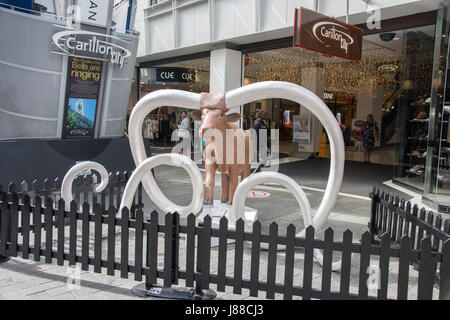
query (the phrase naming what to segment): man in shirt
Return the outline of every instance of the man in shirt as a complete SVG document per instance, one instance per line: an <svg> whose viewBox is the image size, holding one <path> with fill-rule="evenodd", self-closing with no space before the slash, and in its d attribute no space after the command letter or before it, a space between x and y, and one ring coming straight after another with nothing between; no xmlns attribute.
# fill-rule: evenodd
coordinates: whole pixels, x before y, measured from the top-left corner
<svg viewBox="0 0 450 320"><path fill-rule="evenodd" d="M190 126L191 128L190 122L190 118L186 111L182 111L181 116L182 120L180 126L179 124L178 138L179 136L178 144L183 143L183 147L187 149L187 152L190 156L190 144L191 146L190 139ZM180 153L183 153L183 150L181 148ZM187 140L185 141L182 140Z"/></svg>

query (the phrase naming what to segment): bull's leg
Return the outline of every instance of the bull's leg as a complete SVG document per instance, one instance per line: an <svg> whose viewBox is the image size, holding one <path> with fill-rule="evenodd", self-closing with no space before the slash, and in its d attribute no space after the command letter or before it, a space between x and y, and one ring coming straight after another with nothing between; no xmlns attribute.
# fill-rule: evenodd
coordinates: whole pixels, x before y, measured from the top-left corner
<svg viewBox="0 0 450 320"><path fill-rule="evenodd" d="M229 204L231 205L233 200L234 194L238 185L238 176L239 174L237 170L230 167L229 172L229 195L230 199Z"/></svg>
<svg viewBox="0 0 450 320"><path fill-rule="evenodd" d="M221 180L222 192L221 201L222 203L226 203L229 202L229 175L225 173L221 173Z"/></svg>
<svg viewBox="0 0 450 320"><path fill-rule="evenodd" d="M242 181L250 175L250 171L251 169L250 165L244 169L241 175L241 181Z"/></svg>
<svg viewBox="0 0 450 320"><path fill-rule="evenodd" d="M204 202L202 202L206 205L212 205L213 203L214 196L215 178L216 164L214 163L212 164L206 164L205 167L205 176L206 174L205 183L205 189Z"/></svg>

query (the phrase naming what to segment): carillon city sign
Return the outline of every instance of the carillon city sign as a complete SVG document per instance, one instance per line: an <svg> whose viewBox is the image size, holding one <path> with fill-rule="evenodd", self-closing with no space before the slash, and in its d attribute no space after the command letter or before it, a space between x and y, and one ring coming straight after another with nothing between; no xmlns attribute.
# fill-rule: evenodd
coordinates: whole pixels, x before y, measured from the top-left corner
<svg viewBox="0 0 450 320"><path fill-rule="evenodd" d="M71 56L81 58L86 58L107 61L119 65L121 69L125 60L125 59L131 56L131 52L127 49L114 43L111 43L112 40L126 43L128 41L117 37L94 32L79 30L66 30L55 33L52 37L52 41L59 50L51 52L53 53Z"/></svg>
<svg viewBox="0 0 450 320"><path fill-rule="evenodd" d="M362 47L362 29L302 7L295 12L294 33L294 45L301 48L318 52L325 54L355 61L361 59Z"/></svg>

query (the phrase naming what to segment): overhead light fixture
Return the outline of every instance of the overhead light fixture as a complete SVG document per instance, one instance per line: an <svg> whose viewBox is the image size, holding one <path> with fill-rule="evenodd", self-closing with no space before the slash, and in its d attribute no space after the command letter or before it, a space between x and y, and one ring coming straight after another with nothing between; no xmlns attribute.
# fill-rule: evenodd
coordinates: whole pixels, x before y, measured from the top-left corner
<svg viewBox="0 0 450 320"><path fill-rule="evenodd" d="M381 33L379 36L381 40L385 41L386 42L393 40L396 34L394 33Z"/></svg>

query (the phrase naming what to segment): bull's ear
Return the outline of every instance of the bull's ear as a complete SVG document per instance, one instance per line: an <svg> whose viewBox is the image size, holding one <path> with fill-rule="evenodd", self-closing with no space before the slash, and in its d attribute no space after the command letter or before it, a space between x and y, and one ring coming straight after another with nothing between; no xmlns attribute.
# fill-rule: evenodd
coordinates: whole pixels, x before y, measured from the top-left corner
<svg viewBox="0 0 450 320"><path fill-rule="evenodd" d="M230 122L235 122L239 120L240 120L241 116L241 114L239 113L232 113L228 115L227 115L229 123Z"/></svg>
<svg viewBox="0 0 450 320"><path fill-rule="evenodd" d="M201 112L199 111L194 111L190 113L191 116L194 121L200 121L201 119Z"/></svg>

